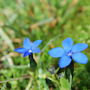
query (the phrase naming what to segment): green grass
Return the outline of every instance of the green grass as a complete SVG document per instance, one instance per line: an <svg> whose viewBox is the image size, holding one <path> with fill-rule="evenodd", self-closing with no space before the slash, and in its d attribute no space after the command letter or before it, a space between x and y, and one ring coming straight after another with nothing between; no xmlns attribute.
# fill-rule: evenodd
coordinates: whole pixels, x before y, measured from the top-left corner
<svg viewBox="0 0 90 90"><path fill-rule="evenodd" d="M0 90L47 90L51 89L56 90L70 90L71 85L65 77L59 78L56 74L54 75L47 71L52 67L57 65L58 59L51 58L48 54L48 51L52 48L61 46L61 43L65 38L70 37L74 40L75 43L86 43L90 45L90 1L88 0L0 0L0 83ZM34 57L38 64L38 68L37 68L36 72L32 72L29 67L29 61L27 57L23 58L21 55L14 52L14 48L21 47L24 39L24 38L29 37L32 41L37 40L42 38L43 42L40 46L42 53L38 54L35 54ZM89 71L90 65L90 59L87 65L82 65L75 63L74 79L72 85L72 87L76 90L89 90L90 88L90 69ZM54 85L49 88L46 82L46 78L47 78L52 81ZM83 52L86 54L89 59L90 57L90 53L89 48ZM57 87L53 89L53 86Z"/></svg>

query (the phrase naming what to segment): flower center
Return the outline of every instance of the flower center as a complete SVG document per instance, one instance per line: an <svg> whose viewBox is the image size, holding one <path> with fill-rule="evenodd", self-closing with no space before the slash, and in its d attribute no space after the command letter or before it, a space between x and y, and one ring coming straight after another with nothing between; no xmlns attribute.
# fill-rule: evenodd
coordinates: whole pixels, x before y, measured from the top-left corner
<svg viewBox="0 0 90 90"><path fill-rule="evenodd" d="M72 56L73 52L72 54L72 51L69 51L67 55L70 56Z"/></svg>
<svg viewBox="0 0 90 90"><path fill-rule="evenodd" d="M27 51L30 53L32 53L32 50Z"/></svg>

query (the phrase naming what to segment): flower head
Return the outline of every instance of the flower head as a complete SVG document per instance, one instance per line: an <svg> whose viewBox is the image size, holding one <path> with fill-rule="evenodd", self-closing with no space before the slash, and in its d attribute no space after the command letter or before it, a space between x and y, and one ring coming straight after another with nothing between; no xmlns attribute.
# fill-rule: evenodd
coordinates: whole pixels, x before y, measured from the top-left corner
<svg viewBox="0 0 90 90"><path fill-rule="evenodd" d="M29 38L26 38L23 43L23 48L18 48L13 51L15 51L24 55L22 56L25 57L32 54L33 53L39 53L40 52L40 48L37 47L41 44L42 40L37 40L33 42L30 41Z"/></svg>
<svg viewBox="0 0 90 90"><path fill-rule="evenodd" d="M50 56L57 58L55 57L61 57L59 61L59 67L62 68L66 67L67 66L71 63L72 59L76 62L78 63L85 64L88 62L88 59L86 55L80 52L84 50L88 47L88 45L84 43L80 43L73 45L73 42L71 38L66 38L63 42L62 40L62 44L63 48L57 47L52 49L48 52Z"/></svg>

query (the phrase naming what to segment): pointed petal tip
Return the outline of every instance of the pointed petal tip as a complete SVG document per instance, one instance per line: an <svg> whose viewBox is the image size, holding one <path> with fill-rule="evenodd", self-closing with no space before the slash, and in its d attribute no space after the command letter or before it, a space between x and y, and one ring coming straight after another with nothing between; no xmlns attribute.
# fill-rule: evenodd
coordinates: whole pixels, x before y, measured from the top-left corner
<svg viewBox="0 0 90 90"><path fill-rule="evenodd" d="M27 55L31 55L30 54L28 51L24 53L23 56L24 57L29 56Z"/></svg>
<svg viewBox="0 0 90 90"><path fill-rule="evenodd" d="M38 40L40 44L41 44L43 40Z"/></svg>
<svg viewBox="0 0 90 90"><path fill-rule="evenodd" d="M14 50L14 51L19 53L23 53L27 50L24 48L17 48L15 49Z"/></svg>
<svg viewBox="0 0 90 90"><path fill-rule="evenodd" d="M41 44L43 40L39 40L40 45Z"/></svg>
<svg viewBox="0 0 90 90"><path fill-rule="evenodd" d="M23 53L23 56L21 57L26 57Z"/></svg>
<svg viewBox="0 0 90 90"><path fill-rule="evenodd" d="M25 39L29 39L27 36Z"/></svg>
<svg viewBox="0 0 90 90"><path fill-rule="evenodd" d="M14 52L18 52L17 49L14 49Z"/></svg>
<svg viewBox="0 0 90 90"><path fill-rule="evenodd" d="M16 52L16 49L12 50Z"/></svg>
<svg viewBox="0 0 90 90"><path fill-rule="evenodd" d="M23 47L27 49L30 49L32 45L32 43L29 38L25 38L23 42Z"/></svg>
<svg viewBox="0 0 90 90"><path fill-rule="evenodd" d="M75 53L77 54L73 54L72 57L75 62L82 64L87 64L88 62L88 58L85 54L81 53Z"/></svg>
<svg viewBox="0 0 90 90"><path fill-rule="evenodd" d="M72 59L71 58L67 56L63 56L63 58L62 56L58 63L60 68L65 68L66 67L71 63Z"/></svg>
<svg viewBox="0 0 90 90"><path fill-rule="evenodd" d="M40 48L35 48L33 51L33 53L40 53L41 52Z"/></svg>
<svg viewBox="0 0 90 90"><path fill-rule="evenodd" d="M62 68L60 69L65 68L65 67L59 65L59 67Z"/></svg>
<svg viewBox="0 0 90 90"><path fill-rule="evenodd" d="M88 44L84 44L86 45L86 48L88 48Z"/></svg>
<svg viewBox="0 0 90 90"><path fill-rule="evenodd" d="M34 49L38 47L42 42L42 40L37 40L33 42L32 49Z"/></svg>
<svg viewBox="0 0 90 90"><path fill-rule="evenodd" d="M21 57L26 57L23 53L23 56Z"/></svg>
<svg viewBox="0 0 90 90"><path fill-rule="evenodd" d="M87 61L82 64L87 64L88 63L88 59Z"/></svg>
<svg viewBox="0 0 90 90"><path fill-rule="evenodd" d="M88 44L84 43L80 43L78 44L84 45L85 48L88 48Z"/></svg>
<svg viewBox="0 0 90 90"><path fill-rule="evenodd" d="M66 67L68 66L64 66L60 65L60 59L58 65L61 69Z"/></svg>
<svg viewBox="0 0 90 90"><path fill-rule="evenodd" d="M73 41L71 37L66 37L68 38L64 39L66 41Z"/></svg>
<svg viewBox="0 0 90 90"><path fill-rule="evenodd" d="M24 43L30 40L27 36L24 40Z"/></svg>
<svg viewBox="0 0 90 90"><path fill-rule="evenodd" d="M87 47L88 49L88 44L82 43L79 43L75 44L72 48L72 52L80 52L86 49Z"/></svg>
<svg viewBox="0 0 90 90"><path fill-rule="evenodd" d="M71 50L73 43L73 42L72 38L67 38L62 41L62 45L65 51L67 52Z"/></svg>
<svg viewBox="0 0 90 90"><path fill-rule="evenodd" d="M65 53L63 48L58 47L51 49L48 53L49 55L55 58L60 57L62 57Z"/></svg>

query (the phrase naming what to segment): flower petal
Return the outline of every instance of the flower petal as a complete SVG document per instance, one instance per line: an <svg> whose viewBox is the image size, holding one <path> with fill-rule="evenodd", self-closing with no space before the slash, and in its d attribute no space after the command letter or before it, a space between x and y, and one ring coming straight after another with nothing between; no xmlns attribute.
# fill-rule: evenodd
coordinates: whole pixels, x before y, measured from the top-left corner
<svg viewBox="0 0 90 90"><path fill-rule="evenodd" d="M20 53L25 53L26 51L26 49L24 48L17 48L13 51Z"/></svg>
<svg viewBox="0 0 90 90"><path fill-rule="evenodd" d="M83 43L79 43L75 45L72 47L72 52L79 52L85 50L88 46L88 45Z"/></svg>
<svg viewBox="0 0 90 90"><path fill-rule="evenodd" d="M26 38L23 43L24 48L29 49L31 48L32 44L32 42L28 39L30 38Z"/></svg>
<svg viewBox="0 0 90 90"><path fill-rule="evenodd" d="M31 54L30 52L26 51L23 55L23 57L25 57Z"/></svg>
<svg viewBox="0 0 90 90"><path fill-rule="evenodd" d="M40 52L40 48L35 48L33 51L32 49L33 53L39 53Z"/></svg>
<svg viewBox="0 0 90 90"><path fill-rule="evenodd" d="M62 68L66 67L67 66L71 63L71 58L70 57L65 55L65 56L62 57L59 61L59 67Z"/></svg>
<svg viewBox="0 0 90 90"><path fill-rule="evenodd" d="M32 49L36 48L37 47L41 44L42 40L37 40L33 42Z"/></svg>
<svg viewBox="0 0 90 90"><path fill-rule="evenodd" d="M62 57L65 53L64 49L63 49L59 47L55 48L54 48L49 51L48 54L53 57Z"/></svg>
<svg viewBox="0 0 90 90"><path fill-rule="evenodd" d="M72 47L73 43L72 39L70 38L66 38L63 42L62 40L62 45L66 52L70 51Z"/></svg>
<svg viewBox="0 0 90 90"><path fill-rule="evenodd" d="M86 55L82 53L77 53L72 55L73 60L77 62L77 63L86 64L88 61L88 59Z"/></svg>

